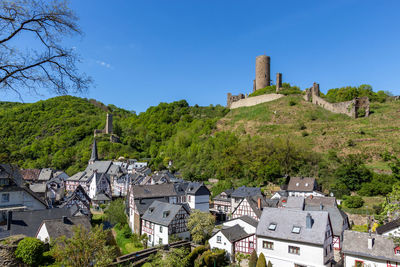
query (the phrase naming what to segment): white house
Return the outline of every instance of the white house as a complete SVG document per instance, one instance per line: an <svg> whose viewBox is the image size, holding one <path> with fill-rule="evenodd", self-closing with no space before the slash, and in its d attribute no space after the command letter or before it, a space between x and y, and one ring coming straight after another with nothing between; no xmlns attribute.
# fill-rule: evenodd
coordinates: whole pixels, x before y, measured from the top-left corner
<svg viewBox="0 0 400 267"><path fill-rule="evenodd" d="M396 236L400 236L400 217L399 219L389 222L381 226L376 228L376 230L377 234L387 236L392 236L390 235Z"/></svg>
<svg viewBox="0 0 400 267"><path fill-rule="evenodd" d="M310 195L317 196L324 196L324 194L323 193L318 191L318 186L315 178L307 177L290 177L289 184L288 182L287 188L288 196L305 197L312 196Z"/></svg>
<svg viewBox="0 0 400 267"><path fill-rule="evenodd" d="M187 221L190 214L190 210L188 206L184 204L174 204L162 202L156 200L151 204L142 217L142 234L147 234L148 238L148 242L149 246L165 244L169 244L169 237L172 235L176 235L182 238L186 239L190 239L190 234L187 229Z"/></svg>
<svg viewBox="0 0 400 267"><path fill-rule="evenodd" d="M373 234L351 231L346 230L344 234L344 241L342 250L344 259L344 267L366 267L370 266L377 267L395 267L400 266L400 247L395 245L390 237Z"/></svg>
<svg viewBox="0 0 400 267"><path fill-rule="evenodd" d="M176 184L176 190L178 195L181 199L180 203L187 203L191 209L197 209L204 212L209 212L210 203L209 205L210 192L206 186L201 182L183 182Z"/></svg>
<svg viewBox="0 0 400 267"><path fill-rule="evenodd" d="M64 236L68 238L72 237L74 233L73 228L80 225L90 232L91 227L90 220L86 216L70 217L63 216L62 218L56 219L43 220L37 232L36 237L37 238L44 242L49 242L59 237Z"/></svg>
<svg viewBox="0 0 400 267"><path fill-rule="evenodd" d="M226 222L222 225L222 229L217 231L213 235L209 240L210 248L216 248L223 249L227 251L227 256L233 261L236 253L251 254L256 248L256 241L255 234L258 222L254 219L248 216L242 216L244 217L236 218Z"/></svg>
<svg viewBox="0 0 400 267"><path fill-rule="evenodd" d="M331 266L333 258L332 237L332 229L328 212L322 211L306 211L282 208L264 208L256 231L257 245L257 254L263 253L267 261L271 261L272 265L281 267L306 266L320 267Z"/></svg>

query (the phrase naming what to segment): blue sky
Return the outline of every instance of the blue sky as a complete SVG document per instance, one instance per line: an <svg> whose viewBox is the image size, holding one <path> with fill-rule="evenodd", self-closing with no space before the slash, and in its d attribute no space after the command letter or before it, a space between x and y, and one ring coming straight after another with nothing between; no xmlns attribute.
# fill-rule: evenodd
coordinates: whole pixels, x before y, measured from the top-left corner
<svg viewBox="0 0 400 267"><path fill-rule="evenodd" d="M395 94L400 94L400 21L399 17L400 1L337 0L333 1L290 0L272 1L197 1L185 0L181 1L71 0L71 6L80 18L79 22L85 36L66 41L66 46L75 46L83 61L79 68L94 78L96 85L80 97L94 98L103 102L139 112L159 103L185 99L192 105L225 104L228 91L234 94L251 92L255 66L255 56L265 54L271 56L271 76L275 77L275 72L283 72L283 81L305 88L311 86L314 81L320 83L321 90L349 85L371 84L375 90L388 90ZM55 96L43 90L41 95L27 95L22 99L27 103ZM17 96L11 93L0 93L0 100L18 101Z"/></svg>

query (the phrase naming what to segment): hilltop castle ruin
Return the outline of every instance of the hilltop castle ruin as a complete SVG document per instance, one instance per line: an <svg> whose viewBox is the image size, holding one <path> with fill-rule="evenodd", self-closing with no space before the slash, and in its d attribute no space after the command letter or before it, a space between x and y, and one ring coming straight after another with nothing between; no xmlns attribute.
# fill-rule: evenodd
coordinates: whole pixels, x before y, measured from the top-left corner
<svg viewBox="0 0 400 267"><path fill-rule="evenodd" d="M115 143L119 143L120 141L119 137L113 133L113 118L112 114L108 113L107 112L106 119L106 124L104 129L95 129L94 132L94 137L106 134L110 135L110 142Z"/></svg>
<svg viewBox="0 0 400 267"><path fill-rule="evenodd" d="M369 97L364 97L356 98L350 101L335 103L331 103L320 96L319 85L318 83L314 83L312 87L305 90L305 94L304 98L305 100L332 112L337 113L345 114L351 117L356 118L362 116L369 116L370 111L369 108ZM227 107L231 109L248 106L251 106L275 100L285 96L279 92L282 90L282 73L276 73L276 93L270 94L265 94L256 96L248 97L248 94L243 94L233 95L230 93L227 94ZM256 57L255 79L253 81L253 92L264 88L271 85L270 66L270 57L265 55L261 55Z"/></svg>

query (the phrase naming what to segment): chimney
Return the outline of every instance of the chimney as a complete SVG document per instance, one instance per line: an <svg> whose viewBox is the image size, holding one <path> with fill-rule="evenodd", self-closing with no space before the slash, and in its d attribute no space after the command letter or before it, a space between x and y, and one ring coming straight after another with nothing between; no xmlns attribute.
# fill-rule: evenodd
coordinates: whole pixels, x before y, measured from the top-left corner
<svg viewBox="0 0 400 267"><path fill-rule="evenodd" d="M313 221L310 213L307 213L306 220L306 227L307 229L311 229L312 227L312 221Z"/></svg>
<svg viewBox="0 0 400 267"><path fill-rule="evenodd" d="M13 211L9 210L7 212L7 230L11 230L12 216L12 212Z"/></svg>
<svg viewBox="0 0 400 267"><path fill-rule="evenodd" d="M368 244L368 249L372 249L374 245L374 238L372 238L371 233L371 231L369 231Z"/></svg>
<svg viewBox="0 0 400 267"><path fill-rule="evenodd" d="M257 200L258 209L261 210L261 199L260 196Z"/></svg>
<svg viewBox="0 0 400 267"><path fill-rule="evenodd" d="M68 222L67 217L68 216L62 216L62 220L65 225L67 222Z"/></svg>

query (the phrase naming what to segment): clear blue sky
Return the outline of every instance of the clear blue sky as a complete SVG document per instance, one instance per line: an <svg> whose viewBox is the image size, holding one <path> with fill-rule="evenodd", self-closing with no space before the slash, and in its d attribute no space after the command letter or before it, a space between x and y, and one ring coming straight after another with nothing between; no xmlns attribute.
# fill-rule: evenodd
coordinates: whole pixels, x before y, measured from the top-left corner
<svg viewBox="0 0 400 267"><path fill-rule="evenodd" d="M192 1L184 0L180 1L72 0L71 6L80 18L80 25L85 34L82 38L68 41L68 45L75 46L83 59L80 69L94 78L96 87L90 89L88 93L79 96L98 99L106 104L114 104L123 108L140 112L157 103L186 99L192 105L226 104L226 93L246 93L252 90L256 55L265 54L271 56L271 77L275 77L276 72L283 72L283 81L298 85L303 89L311 86L314 81L320 83L321 90L349 85L371 84L375 90L389 90L396 95L400 93L400 1L337 0L333 1L310 0L252 1ZM40 96L24 96L24 102L30 102L54 96L45 92ZM0 100L18 101L17 95L1 93Z"/></svg>

